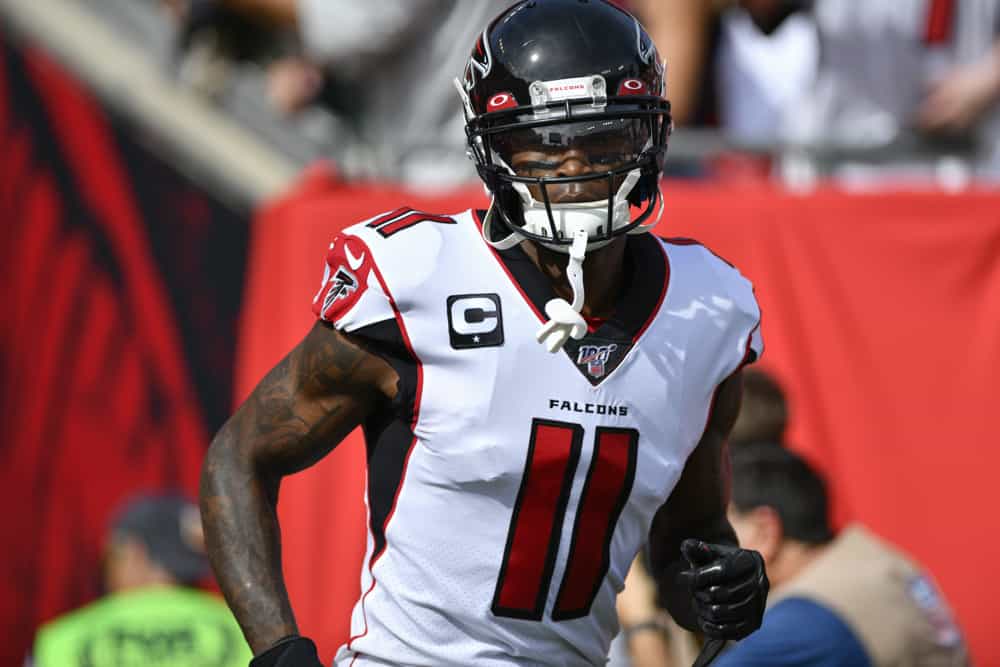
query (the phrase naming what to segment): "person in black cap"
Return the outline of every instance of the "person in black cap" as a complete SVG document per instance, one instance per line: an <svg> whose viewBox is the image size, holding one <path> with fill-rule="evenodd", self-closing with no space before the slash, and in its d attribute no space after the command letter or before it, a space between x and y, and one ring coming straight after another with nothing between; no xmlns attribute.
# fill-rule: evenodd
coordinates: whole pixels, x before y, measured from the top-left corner
<svg viewBox="0 0 1000 667"><path fill-rule="evenodd" d="M97 601L47 623L38 632L29 665L36 667L105 667L127 665L154 665L161 667L201 664L222 667L245 665L252 656L230 612L217 596L194 588L209 575L198 507L181 495L142 495L126 503L112 521L107 539L103 578L106 595Z"/></svg>

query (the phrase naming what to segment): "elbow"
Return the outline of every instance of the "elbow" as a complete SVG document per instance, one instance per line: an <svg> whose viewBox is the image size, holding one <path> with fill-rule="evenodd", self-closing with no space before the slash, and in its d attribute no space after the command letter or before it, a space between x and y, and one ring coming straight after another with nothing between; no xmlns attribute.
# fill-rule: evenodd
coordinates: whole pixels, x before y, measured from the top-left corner
<svg viewBox="0 0 1000 667"><path fill-rule="evenodd" d="M204 519L211 508L227 504L235 499L242 498L249 492L255 496L260 497L273 506L277 504L277 491L281 479L267 473L266 467L259 464L252 447L240 442L231 419L220 430L210 444L204 458L201 471L199 489L199 502Z"/></svg>
<svg viewBox="0 0 1000 667"><path fill-rule="evenodd" d="M214 437L207 450L202 463L199 487L199 502L204 516L209 505L231 495L234 489L249 482L253 469L246 456L237 445L237 440L231 426L231 422L227 422Z"/></svg>
<svg viewBox="0 0 1000 667"><path fill-rule="evenodd" d="M224 477L223 471L232 468L231 462L232 456L231 449L226 444L224 436L225 426L210 443L202 462L199 485L199 502L202 509L203 519L206 512L206 505L210 500L218 495L220 490L220 485Z"/></svg>

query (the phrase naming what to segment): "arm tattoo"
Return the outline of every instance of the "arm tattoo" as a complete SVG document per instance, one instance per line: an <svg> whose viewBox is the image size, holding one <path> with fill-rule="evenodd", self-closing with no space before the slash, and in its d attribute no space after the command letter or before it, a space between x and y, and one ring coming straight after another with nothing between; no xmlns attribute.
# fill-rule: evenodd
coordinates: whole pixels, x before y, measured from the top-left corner
<svg viewBox="0 0 1000 667"><path fill-rule="evenodd" d="M264 650L280 638L298 632L282 574L280 536L276 507L281 477L308 467L323 457L375 407L388 365L347 337L319 323L304 340L263 379L247 400L217 434L207 453L201 477L200 500L208 553L221 589L255 654Z"/></svg>

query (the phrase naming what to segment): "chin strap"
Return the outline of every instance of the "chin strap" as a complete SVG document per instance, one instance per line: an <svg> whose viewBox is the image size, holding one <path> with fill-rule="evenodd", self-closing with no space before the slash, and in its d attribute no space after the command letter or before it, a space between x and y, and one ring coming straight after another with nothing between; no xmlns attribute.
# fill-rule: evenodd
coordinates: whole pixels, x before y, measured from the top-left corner
<svg viewBox="0 0 1000 667"><path fill-rule="evenodd" d="M585 336L587 329L586 320L580 315L584 302L583 264L588 242L588 235L585 230L579 229L574 233L567 266L567 277L573 292L572 304L561 298L552 299L545 306L546 315L551 319L538 330L536 340L545 346L550 353L558 352L563 346L570 336L578 340Z"/></svg>
<svg viewBox="0 0 1000 667"><path fill-rule="evenodd" d="M493 239L493 235L494 215L498 215L495 210L497 205L492 199L490 207L486 214L482 224L481 233L482 237L487 244L499 250L506 250L519 244L525 238L519 234L512 232L503 238L498 240Z"/></svg>

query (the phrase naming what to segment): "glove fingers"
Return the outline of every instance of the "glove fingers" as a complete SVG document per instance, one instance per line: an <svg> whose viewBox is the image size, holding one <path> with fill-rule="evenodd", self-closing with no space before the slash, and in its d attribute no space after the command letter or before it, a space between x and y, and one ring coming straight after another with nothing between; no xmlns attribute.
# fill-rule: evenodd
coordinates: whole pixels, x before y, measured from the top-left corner
<svg viewBox="0 0 1000 667"><path fill-rule="evenodd" d="M689 589L696 592L725 582L726 578L722 563L713 563L713 564L687 570L680 572L681 581L687 585Z"/></svg>
<svg viewBox="0 0 1000 667"><path fill-rule="evenodd" d="M713 545L697 539L689 538L683 541L681 545L681 552L692 568L707 565L718 559L725 554L719 549L720 545Z"/></svg>
<svg viewBox="0 0 1000 667"><path fill-rule="evenodd" d="M752 579L755 572L759 569L758 564L751 552L745 551L741 551L727 555L719 561L721 563L723 571L727 581L741 581L745 579Z"/></svg>
<svg viewBox="0 0 1000 667"><path fill-rule="evenodd" d="M694 569L692 589L697 590L735 581L749 580L754 581L753 574L758 571L759 567L755 559L749 552L743 551L723 557L710 564Z"/></svg>
<svg viewBox="0 0 1000 667"><path fill-rule="evenodd" d="M762 563L758 563L758 556L753 552L715 545L711 545L695 540L689 539L682 543L681 549L692 568L684 572L690 572L691 587L695 589L703 588L727 581L739 580L762 568Z"/></svg>
<svg viewBox="0 0 1000 667"><path fill-rule="evenodd" d="M751 628L747 622L724 624L713 623L708 621L700 620L699 624L704 634L709 638L733 640L737 640L742 639L751 633L756 628Z"/></svg>
<svg viewBox="0 0 1000 667"><path fill-rule="evenodd" d="M763 559L758 552L722 545L708 544L698 540L690 539L682 542L681 551L691 567L681 572L679 580L688 587L692 594L699 625L708 637L731 640L744 638L760 626L769 585L765 572Z"/></svg>
<svg viewBox="0 0 1000 667"><path fill-rule="evenodd" d="M717 604L701 606L698 610L699 617L707 621L720 624L730 623L748 618L750 615L751 608L757 604L758 600L756 596L751 595L745 599L729 604Z"/></svg>
<svg viewBox="0 0 1000 667"><path fill-rule="evenodd" d="M711 586L706 589L701 590L697 590L694 594L698 601L707 604L732 603L746 598L753 594L757 588L757 580L754 578L726 586Z"/></svg>

